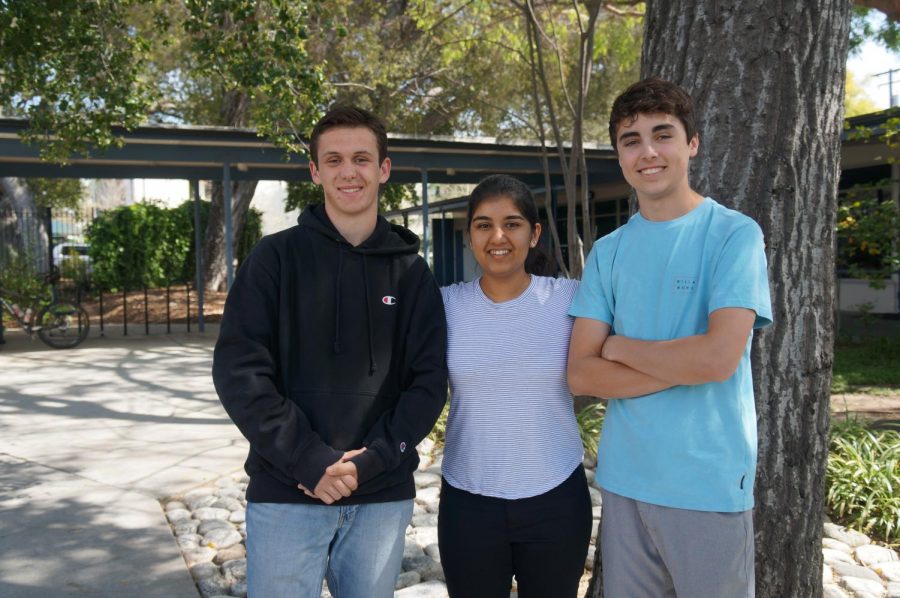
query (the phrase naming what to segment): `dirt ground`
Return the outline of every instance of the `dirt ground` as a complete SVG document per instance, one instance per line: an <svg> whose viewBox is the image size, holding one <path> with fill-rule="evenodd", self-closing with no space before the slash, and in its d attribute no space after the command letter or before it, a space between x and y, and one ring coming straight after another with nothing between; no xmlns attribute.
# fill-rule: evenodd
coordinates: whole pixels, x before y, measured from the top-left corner
<svg viewBox="0 0 900 598"><path fill-rule="evenodd" d="M894 393L884 395L878 394L839 393L831 395L831 410L834 417L842 419L849 413L863 418L877 420L886 420L900 422L900 389L895 389Z"/></svg>
<svg viewBox="0 0 900 598"><path fill-rule="evenodd" d="M173 324L184 323L189 312L192 322L197 320L198 296L195 290L181 286L170 288L168 292L168 314L167 310L167 289L148 289L146 296L146 310L144 290L128 292L123 299L123 293L104 293L102 297L102 313L105 324L121 324L126 311L129 325L144 324L146 318L152 324L165 324L168 316ZM226 292L206 291L204 297L204 320L208 323L220 322L224 306ZM84 297L81 302L90 315L92 325L99 324L101 309L101 299L99 295Z"/></svg>

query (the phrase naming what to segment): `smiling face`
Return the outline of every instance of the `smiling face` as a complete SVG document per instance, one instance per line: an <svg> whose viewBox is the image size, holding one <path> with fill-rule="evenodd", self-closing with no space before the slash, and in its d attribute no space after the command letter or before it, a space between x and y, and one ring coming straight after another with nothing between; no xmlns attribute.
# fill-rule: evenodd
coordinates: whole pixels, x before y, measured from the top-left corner
<svg viewBox="0 0 900 598"><path fill-rule="evenodd" d="M389 157L379 164L377 140L373 132L366 127L334 127L322 133L318 140L316 161L310 161L309 166L313 181L323 188L327 215L339 229L339 224L361 218L376 218L379 186L388 180L391 165Z"/></svg>
<svg viewBox="0 0 900 598"><path fill-rule="evenodd" d="M697 135L688 141L683 124L673 115L662 113L639 113L633 121L629 118L622 120L617 127L616 148L621 169L626 180L635 190L642 208L646 202L659 203L668 201L675 203L685 201L693 195L688 182L688 168L690 159L697 155L700 140Z"/></svg>
<svg viewBox="0 0 900 598"><path fill-rule="evenodd" d="M536 223L533 229L527 218L520 212L513 200L507 196L496 196L481 201L473 213L469 229L472 250L475 258L482 270L484 278L513 278L526 276L525 262L530 248L536 245L541 231L541 223Z"/></svg>

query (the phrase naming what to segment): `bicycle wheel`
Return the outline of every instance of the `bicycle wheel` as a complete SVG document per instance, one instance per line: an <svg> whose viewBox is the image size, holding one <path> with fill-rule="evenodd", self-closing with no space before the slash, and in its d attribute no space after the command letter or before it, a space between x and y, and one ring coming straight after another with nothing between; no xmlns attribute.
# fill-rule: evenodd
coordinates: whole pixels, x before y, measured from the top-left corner
<svg viewBox="0 0 900 598"><path fill-rule="evenodd" d="M38 315L34 323L35 327L40 326L37 332L40 339L49 346L57 349L72 348L78 345L87 337L89 330L89 319L87 313L82 306L76 303L64 302L55 302L43 309Z"/></svg>

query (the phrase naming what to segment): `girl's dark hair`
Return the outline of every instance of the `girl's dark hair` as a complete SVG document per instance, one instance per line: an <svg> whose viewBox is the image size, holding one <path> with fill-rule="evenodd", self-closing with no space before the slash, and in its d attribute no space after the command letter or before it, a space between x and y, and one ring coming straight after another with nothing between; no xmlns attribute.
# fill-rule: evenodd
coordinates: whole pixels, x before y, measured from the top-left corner
<svg viewBox="0 0 900 598"><path fill-rule="evenodd" d="M488 176L480 182L470 194L468 202L467 224L466 229L470 229L474 215L480 204L487 200L503 197L507 197L511 199L519 212L529 222L532 232L539 221L539 216L534 197L529 187L521 181L511 176L500 174ZM525 263L525 270L530 274L542 276L556 276L558 270L555 263L539 245L530 248Z"/></svg>

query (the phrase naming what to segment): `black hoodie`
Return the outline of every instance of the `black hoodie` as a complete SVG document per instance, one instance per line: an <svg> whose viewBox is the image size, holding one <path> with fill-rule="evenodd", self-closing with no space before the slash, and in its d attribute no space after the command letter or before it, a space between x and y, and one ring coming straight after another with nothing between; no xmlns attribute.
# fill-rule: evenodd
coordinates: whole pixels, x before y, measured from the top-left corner
<svg viewBox="0 0 900 598"><path fill-rule="evenodd" d="M248 501L316 503L296 487L299 482L312 491L328 466L339 460L344 451L366 447L366 451L351 460L357 465L359 489L335 504L353 504L413 498L415 491L412 476L419 462L415 446L430 432L446 400L446 325L440 291L424 260L417 254L419 242L414 234L379 217L373 234L356 248L348 243L330 222L322 205L308 207L298 219L298 226L263 238L242 264L229 292L214 354L213 379L222 404L252 447L244 467L251 478L247 492Z"/></svg>

